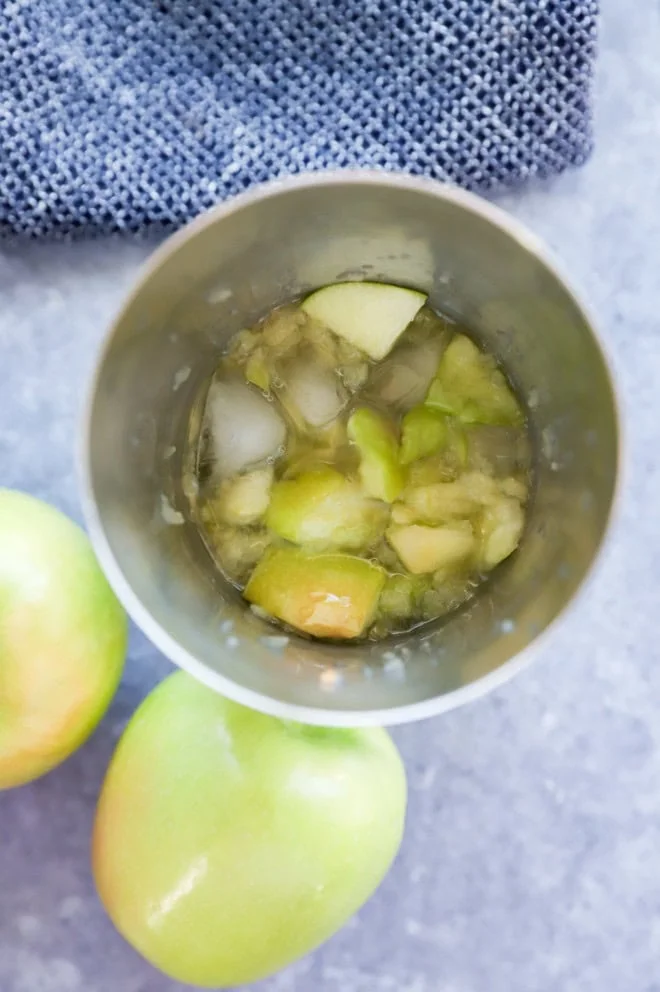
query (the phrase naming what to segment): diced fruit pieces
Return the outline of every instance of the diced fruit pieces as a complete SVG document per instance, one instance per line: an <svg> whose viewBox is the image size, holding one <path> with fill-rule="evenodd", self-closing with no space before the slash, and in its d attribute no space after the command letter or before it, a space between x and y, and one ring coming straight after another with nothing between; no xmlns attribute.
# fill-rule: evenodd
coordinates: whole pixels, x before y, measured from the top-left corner
<svg viewBox="0 0 660 992"><path fill-rule="evenodd" d="M490 569L512 554L519 544L524 524L524 513L519 501L511 497L502 497L486 509L481 522L481 566Z"/></svg>
<svg viewBox="0 0 660 992"><path fill-rule="evenodd" d="M201 511L207 530L209 541L225 573L230 580L240 585L246 581L252 569L266 551L272 540L271 536L265 529L257 528L235 527L223 525L214 517L213 504L207 504Z"/></svg>
<svg viewBox="0 0 660 992"><path fill-rule="evenodd" d="M504 376L491 356L485 354L465 335L457 334L449 344L441 360L436 376L431 385L425 401L427 405L453 415L467 423L521 425L524 419L519 405Z"/></svg>
<svg viewBox="0 0 660 992"><path fill-rule="evenodd" d="M428 485L439 482L447 482L455 480L464 470L466 466L467 450L464 431L459 422L453 418L448 418L437 411L432 411L445 419L446 433L442 448L434 454L414 460L408 464L406 473L408 486Z"/></svg>
<svg viewBox="0 0 660 992"><path fill-rule="evenodd" d="M227 357L237 364L243 364L257 347L260 340L260 335L258 331L249 329L245 329L238 332L232 337L228 351Z"/></svg>
<svg viewBox="0 0 660 992"><path fill-rule="evenodd" d="M347 282L328 285L307 297L301 305L303 311L323 324L339 336L368 354L372 359L379 360L385 357L426 300L426 295L418 291L386 284L365 282Z"/></svg>
<svg viewBox="0 0 660 992"><path fill-rule="evenodd" d="M366 494L386 502L391 502L397 498L403 488L404 478L399 462L399 453L397 440L392 426L385 417L366 407L355 411L350 418L348 424L348 436L358 447L361 458L359 473L362 486Z"/></svg>
<svg viewBox="0 0 660 992"><path fill-rule="evenodd" d="M332 638L379 637L448 612L471 595L484 574L513 552L521 539L530 480L531 457L523 410L493 357L481 351L465 330L429 310L424 293L385 284L354 282L325 286L301 303L278 307L256 326L235 335L209 389L200 452L200 481L205 487L197 503L209 544L226 574L256 606L307 634Z"/></svg>
<svg viewBox="0 0 660 992"><path fill-rule="evenodd" d="M328 468L301 474L297 478L278 482L273 486L270 503L266 516L266 525L277 535L294 543L320 549L341 548L355 550L365 550L381 537L386 521L387 509L376 501L365 497L358 485L347 480L338 471Z"/></svg>
<svg viewBox="0 0 660 992"><path fill-rule="evenodd" d="M273 467L267 466L222 482L218 495L214 502L217 507L218 516L223 522L235 525L250 525L262 518L268 508L273 475Z"/></svg>
<svg viewBox="0 0 660 992"><path fill-rule="evenodd" d="M455 480L457 473L452 465L448 465L442 454L421 459L410 464L407 471L407 483L410 488Z"/></svg>
<svg viewBox="0 0 660 992"><path fill-rule="evenodd" d="M505 495L514 496L523 501L526 497L526 488L517 480L511 478L497 480L481 472L465 472L456 481L444 483L435 483L427 486L409 487L404 494L405 507L411 512L415 520L430 523L437 523L456 518L473 516L484 508L494 505Z"/></svg>
<svg viewBox="0 0 660 992"><path fill-rule="evenodd" d="M468 522L457 522L454 524L441 527L430 527L417 525L391 526L386 533L387 539L406 568L414 574L423 574L432 572L461 563L472 554L475 548L474 534Z"/></svg>
<svg viewBox="0 0 660 992"><path fill-rule="evenodd" d="M245 598L271 615L308 634L319 637L349 639L358 637L363 633L373 617L386 576L382 569L363 559L339 554L311 555L299 549L277 548L269 551L256 567L245 590Z"/></svg>
<svg viewBox="0 0 660 992"><path fill-rule="evenodd" d="M408 524L418 522L419 518L413 510L403 502L395 502L392 506L390 518L393 523L398 524Z"/></svg>
<svg viewBox="0 0 660 992"><path fill-rule="evenodd" d="M447 576L446 572L438 572L434 579L433 586L422 595L421 612L424 619L433 619L444 615L458 606L472 596L476 585L476 581L472 581L459 570L457 573Z"/></svg>
<svg viewBox="0 0 660 992"><path fill-rule="evenodd" d="M480 501L476 500L463 484L461 479L455 482L440 483L418 487L406 491L405 498L405 505L412 515L415 521L428 523L438 523L456 518L468 517L480 508Z"/></svg>
<svg viewBox="0 0 660 992"><path fill-rule="evenodd" d="M379 605L379 612L400 619L411 617L415 612L417 604L428 587L428 579L420 576L410 576L398 574L389 576L381 594Z"/></svg>
<svg viewBox="0 0 660 992"><path fill-rule="evenodd" d="M442 413L424 406L416 406L404 416L402 424L401 453L401 462L404 466L416 460L433 454L441 449L446 442L448 433L446 417Z"/></svg>

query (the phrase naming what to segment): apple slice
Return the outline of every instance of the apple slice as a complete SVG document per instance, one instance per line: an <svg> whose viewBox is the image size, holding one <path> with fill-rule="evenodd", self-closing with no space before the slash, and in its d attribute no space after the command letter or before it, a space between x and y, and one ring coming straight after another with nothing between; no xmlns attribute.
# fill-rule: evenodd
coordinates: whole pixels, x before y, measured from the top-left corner
<svg viewBox="0 0 660 992"><path fill-rule="evenodd" d="M357 446L360 452L361 460L359 471L362 487L366 494L389 503L396 499L403 487L404 481L403 472L399 464L399 451L397 439L392 426L385 417L371 409L365 407L357 410L352 414L348 422L348 436Z"/></svg>
<svg viewBox="0 0 660 992"><path fill-rule="evenodd" d="M380 360L388 354L400 336L427 300L426 294L403 287L380 283L362 282L346 282L328 285L309 295L301 305L303 311L375 360Z"/></svg>
<svg viewBox="0 0 660 992"><path fill-rule="evenodd" d="M357 483L351 482L334 469L325 468L301 474L294 479L279 481L273 486L270 503L266 516L266 524L273 533L295 544L308 545L319 551L331 549L365 550L383 534L387 516L387 508L364 495Z"/></svg>
<svg viewBox="0 0 660 992"><path fill-rule="evenodd" d="M381 568L363 559L341 554L311 555L300 549L288 548L276 548L269 551L256 567L244 592L246 599L271 615L310 635L321 637L348 639L360 636L373 618L386 576Z"/></svg>
<svg viewBox="0 0 660 992"><path fill-rule="evenodd" d="M520 426L524 421L523 413L508 383L492 357L483 353L471 339L462 334L456 334L445 351L425 401L426 405L455 416L466 423L496 424L514 426Z"/></svg>
<svg viewBox="0 0 660 992"><path fill-rule="evenodd" d="M401 526L391 526L386 533L386 537L406 568L413 574L421 574L434 572L442 568L452 567L461 563L474 551L475 541L473 532L469 523L461 521L450 525L439 527L430 527L417 525Z"/></svg>

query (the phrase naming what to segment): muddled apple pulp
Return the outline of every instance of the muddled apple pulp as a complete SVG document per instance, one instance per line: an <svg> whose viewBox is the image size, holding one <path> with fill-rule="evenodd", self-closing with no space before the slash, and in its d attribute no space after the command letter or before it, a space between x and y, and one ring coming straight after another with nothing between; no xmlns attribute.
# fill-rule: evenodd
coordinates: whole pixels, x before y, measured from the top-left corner
<svg viewBox="0 0 660 992"><path fill-rule="evenodd" d="M240 331L231 340L208 389L196 460L199 486L195 512L202 535L219 568L260 614L309 636L335 639L382 638L439 618L472 597L489 572L516 549L522 533L530 483L530 446L524 412L496 360L479 349L463 328L427 307L424 295L398 287L361 283L328 286L304 300L279 307L250 329Z"/></svg>

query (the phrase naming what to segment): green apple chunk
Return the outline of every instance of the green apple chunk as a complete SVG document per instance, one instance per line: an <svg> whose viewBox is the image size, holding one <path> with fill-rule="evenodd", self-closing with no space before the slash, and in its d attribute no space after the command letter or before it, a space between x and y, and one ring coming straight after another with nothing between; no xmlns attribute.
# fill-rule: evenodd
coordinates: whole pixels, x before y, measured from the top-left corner
<svg viewBox="0 0 660 992"><path fill-rule="evenodd" d="M393 525L386 531L386 537L406 568L415 575L434 572L461 564L474 552L476 544L472 528L468 522L458 521L453 524L439 527L432 527L417 525Z"/></svg>
<svg viewBox="0 0 660 992"><path fill-rule="evenodd" d="M93 831L92 868L100 898L117 929L148 960L176 982L212 988L227 988L257 982L306 954L334 934L371 895L385 875L401 843L406 805L406 776L397 750L385 730L318 728L267 716L229 701L181 671L168 677L147 697L129 723L114 753L101 792Z"/></svg>
<svg viewBox="0 0 660 992"><path fill-rule="evenodd" d="M463 473L456 481L443 482L417 487L409 487L405 494L405 504L414 515L416 520L431 523L437 523L455 518L468 517L498 498L500 492L498 484L490 477L482 473Z"/></svg>
<svg viewBox="0 0 660 992"><path fill-rule="evenodd" d="M411 488L455 480L458 474L456 466L446 460L443 453L412 462L407 468L407 487Z"/></svg>
<svg viewBox="0 0 660 992"><path fill-rule="evenodd" d="M524 419L521 409L504 376L491 356L484 354L466 335L456 334L445 351L425 401L426 405L457 417L467 423L501 424L514 426L522 424Z"/></svg>
<svg viewBox="0 0 660 992"><path fill-rule="evenodd" d="M275 617L306 633L321 637L349 639L360 636L373 618L380 593L385 581L385 573L381 568L363 559L341 554L310 554L300 549L288 548L272 548L257 565L244 592L245 598Z"/></svg>
<svg viewBox="0 0 660 992"><path fill-rule="evenodd" d="M426 301L426 295L418 291L382 283L360 282L346 282L328 285L308 296L301 305L302 310L375 360L383 359Z"/></svg>
<svg viewBox="0 0 660 992"><path fill-rule="evenodd" d="M513 497L502 497L488 506L483 515L480 527L481 546L480 550L482 567L492 568L513 553L520 541L524 525L524 513L519 501Z"/></svg>
<svg viewBox="0 0 660 992"><path fill-rule="evenodd" d="M29 782L58 765L86 740L104 715L122 675L127 640L127 618L104 576L85 534L59 511L26 494L0 488L0 790Z"/></svg>
<svg viewBox="0 0 660 992"><path fill-rule="evenodd" d="M379 605L379 612L397 619L405 619L414 615L418 604L428 587L428 579L423 576L417 576L394 574L389 576L381 594Z"/></svg>
<svg viewBox="0 0 660 992"><path fill-rule="evenodd" d="M388 502L395 500L403 488L404 476L399 461L399 450L396 436L392 426L386 418L371 409L365 407L357 410L351 415L348 424L348 436L359 448L361 459L359 473L362 487L367 495Z"/></svg>
<svg viewBox="0 0 660 992"><path fill-rule="evenodd" d="M504 496L511 496L521 501L525 500L527 493L526 487L518 480L511 478L497 480L481 472L466 472L455 481L408 488L404 495L405 507L416 522L438 523L464 517L470 517L495 504ZM404 520L403 515L399 515L399 520Z"/></svg>
<svg viewBox="0 0 660 992"><path fill-rule="evenodd" d="M273 480L273 468L268 466L224 481L220 485L219 493L214 501L219 519L226 523L239 526L253 524L263 517L268 507L271 487Z"/></svg>
<svg viewBox="0 0 660 992"><path fill-rule="evenodd" d="M207 530L208 542L218 559L223 571L230 580L240 585L244 584L253 568L272 541L272 535L263 527L230 526L218 523L213 515L215 511L211 502L202 507L201 515Z"/></svg>
<svg viewBox="0 0 660 992"><path fill-rule="evenodd" d="M434 524L470 516L480 509L481 504L460 480L454 482L440 483L414 488L407 491L405 497L405 505L414 521Z"/></svg>
<svg viewBox="0 0 660 992"><path fill-rule="evenodd" d="M431 408L423 406L416 406L405 415L402 422L401 453L401 463L405 465L438 452L445 444L448 438L447 419L442 413Z"/></svg>
<svg viewBox="0 0 660 992"><path fill-rule="evenodd" d="M266 524L273 533L296 544L304 545L317 550L342 548L350 550L367 549L382 533L386 524L387 508L376 501L365 496L358 485L348 480L331 467L301 474L294 479L279 481L273 486L270 503L265 518Z"/></svg>

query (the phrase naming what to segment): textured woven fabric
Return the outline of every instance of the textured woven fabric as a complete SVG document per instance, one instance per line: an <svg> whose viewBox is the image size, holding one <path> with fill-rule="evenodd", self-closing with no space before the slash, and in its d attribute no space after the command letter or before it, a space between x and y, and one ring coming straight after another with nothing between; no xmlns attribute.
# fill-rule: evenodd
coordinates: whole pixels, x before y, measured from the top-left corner
<svg viewBox="0 0 660 992"><path fill-rule="evenodd" d="M590 101L598 0L161 0L0 0L0 231L38 236L175 226L226 195L273 176L296 171L358 165L417 172L482 189L554 173L585 160L591 145Z"/></svg>

